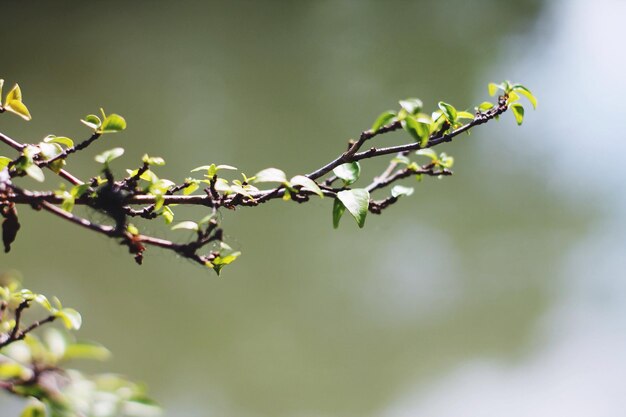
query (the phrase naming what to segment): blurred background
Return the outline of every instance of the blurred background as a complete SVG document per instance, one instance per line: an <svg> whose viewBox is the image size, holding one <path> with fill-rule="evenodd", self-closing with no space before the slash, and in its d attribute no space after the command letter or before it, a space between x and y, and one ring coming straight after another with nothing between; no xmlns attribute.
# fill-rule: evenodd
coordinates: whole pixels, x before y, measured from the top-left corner
<svg viewBox="0 0 626 417"><path fill-rule="evenodd" d="M626 143L619 127L626 88L623 81L626 3L618 0L478 1L124 1L92 2L42 1L0 2L0 75L10 85L19 81L34 119L27 124L13 116L1 117L0 131L25 141L38 141L47 134L66 135L78 140L90 134L78 119L103 107L127 117L127 132L105 137L70 163L68 169L84 178L95 174L94 154L113 147L126 147L125 157L113 164L118 169L137 167L144 152L167 159L159 174L180 183L194 167L214 162L234 165L249 174L273 165L292 175L310 172L335 156L383 110L397 107L397 100L414 95L433 109L439 99L467 109L487 99L487 82L508 79L528 85L540 102L518 129L511 114L439 149L456 157L454 177L413 182L417 192L379 216L370 215L362 231L346 216L338 231L331 228L331 201L315 200L306 206L276 202L223 215L228 240L244 254L220 276L158 249L150 249L141 268L117 243L20 206L22 230L10 254L1 256L0 267L22 271L28 288L58 297L83 313L82 338L96 340L113 350L112 362L86 366L91 371L116 371L146 383L170 416L312 417L349 416L619 416L626 408L626 295L624 157ZM0 395L1 415L17 415L19 401ZM200 211L179 207L176 220L199 219ZM365 178L371 178L385 162L363 164ZM402 133L379 138L387 146L408 140ZM148 231L161 234L161 224L152 224ZM175 231L174 236L185 241L187 232Z"/></svg>

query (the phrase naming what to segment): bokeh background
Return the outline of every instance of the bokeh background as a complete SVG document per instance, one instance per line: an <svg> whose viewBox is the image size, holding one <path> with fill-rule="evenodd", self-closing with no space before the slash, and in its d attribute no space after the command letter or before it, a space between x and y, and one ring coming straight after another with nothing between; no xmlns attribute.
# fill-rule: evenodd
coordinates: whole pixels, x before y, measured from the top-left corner
<svg viewBox="0 0 626 417"><path fill-rule="evenodd" d="M431 108L441 99L467 109L487 98L486 83L508 79L526 84L539 97L539 106L518 129L510 114L441 149L456 157L455 176L441 180L428 179L416 185L416 193L379 217L371 215L362 231L347 217L337 232L331 228L331 201L300 205L278 202L223 215L228 239L245 254L220 277L168 253L151 248L141 268L115 243L24 207L20 211L23 228L11 254L1 256L1 269L19 269L33 290L54 294L83 313L81 337L102 342L115 353L111 362L86 368L95 371L112 370L146 382L169 416L314 417L337 416L620 416L626 409L626 293L624 163L626 141L620 127L623 116L626 3L618 0L495 1L143 1L1 1L0 75L10 84L19 81L34 119L27 124L12 116L1 117L2 132L32 142L52 133L80 139L89 135L78 119L102 107L125 116L130 125L124 134L107 136L69 163L72 171L86 177L95 173L94 154L121 145L127 152L116 168L133 168L145 152L167 158L161 175L181 182L191 168L211 162L233 164L249 174L273 165L293 175L308 172L332 158L382 111L396 106L397 99L417 95ZM0 415L17 415L19 402L2 394ZM181 207L178 220L199 218L199 212ZM379 139L386 144L399 143L407 138L400 133ZM380 163L364 164L366 178L376 175Z"/></svg>

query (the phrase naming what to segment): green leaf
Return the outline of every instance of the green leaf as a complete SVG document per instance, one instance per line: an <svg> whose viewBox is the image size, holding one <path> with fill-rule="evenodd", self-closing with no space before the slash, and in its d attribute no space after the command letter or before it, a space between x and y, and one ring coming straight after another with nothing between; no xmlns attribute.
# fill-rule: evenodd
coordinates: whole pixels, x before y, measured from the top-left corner
<svg viewBox="0 0 626 417"><path fill-rule="evenodd" d="M87 126L95 130L99 129L102 123L100 119L97 115L89 114L83 119L81 119L81 122Z"/></svg>
<svg viewBox="0 0 626 417"><path fill-rule="evenodd" d="M4 83L4 79L0 79L0 103L1 101L2 91Z"/></svg>
<svg viewBox="0 0 626 417"><path fill-rule="evenodd" d="M104 164L108 166L110 162L124 154L124 150L125 149L117 147L119 148L114 148L110 150L108 150L100 154L95 157L96 162L98 162Z"/></svg>
<svg viewBox="0 0 626 417"><path fill-rule="evenodd" d="M458 116L457 111L454 106L451 105L442 101L438 102L438 106L441 110L448 121L452 124L456 121Z"/></svg>
<svg viewBox="0 0 626 417"><path fill-rule="evenodd" d="M171 227L171 230L185 229L189 230L198 231L200 226L196 223L192 221L183 221Z"/></svg>
<svg viewBox="0 0 626 417"><path fill-rule="evenodd" d="M285 183L287 182L286 175L282 170L275 168L268 168L258 172L255 176L255 183L264 182L274 182Z"/></svg>
<svg viewBox="0 0 626 417"><path fill-rule="evenodd" d="M513 91L523 95L529 100L533 107L533 109L536 109L538 103L536 97L524 86L520 84L516 84L512 86Z"/></svg>
<svg viewBox="0 0 626 417"><path fill-rule="evenodd" d="M34 163L29 165L24 169L24 170L27 175L35 180L39 182L44 182L45 178L45 176L41 168L35 164Z"/></svg>
<svg viewBox="0 0 626 417"><path fill-rule="evenodd" d="M407 98L407 99L399 101L400 106L410 115L414 115L420 112L423 106L423 104L421 100L417 98Z"/></svg>
<svg viewBox="0 0 626 417"><path fill-rule="evenodd" d="M333 226L335 229L338 228L340 220L346 209L342 202L338 199L335 199L334 201L332 213L333 217Z"/></svg>
<svg viewBox="0 0 626 417"><path fill-rule="evenodd" d="M235 261L241 254L241 252L234 252L224 257L220 256L217 256L212 262L213 268L218 275L220 274L221 270L224 266L228 265Z"/></svg>
<svg viewBox="0 0 626 417"><path fill-rule="evenodd" d="M427 148L425 149L421 149L417 151L416 152L417 155L425 156L429 157L432 161L437 161L438 159L438 157L436 153L433 149Z"/></svg>
<svg viewBox="0 0 626 417"><path fill-rule="evenodd" d="M12 161L10 158L2 156L0 156L0 171L1 171L6 168L11 161Z"/></svg>
<svg viewBox="0 0 626 417"><path fill-rule="evenodd" d="M111 355L110 351L103 346L98 344L81 342L83 343L77 343L69 344L66 349L62 359L64 360L77 359L89 359L102 361L108 359Z"/></svg>
<svg viewBox="0 0 626 417"><path fill-rule="evenodd" d="M64 308L55 314L55 316L61 319L67 329L79 330L82 324L82 318L80 314L75 310L71 308Z"/></svg>
<svg viewBox="0 0 626 417"><path fill-rule="evenodd" d="M80 184L75 186L70 190L70 194L77 198L81 197L84 194L90 189L90 185L88 184Z"/></svg>
<svg viewBox="0 0 626 417"><path fill-rule="evenodd" d="M189 185L183 189L183 194L185 195L189 195L191 194L199 188L199 184L196 182L194 181L189 183L191 184Z"/></svg>
<svg viewBox="0 0 626 417"><path fill-rule="evenodd" d="M414 139L420 142L420 146L423 147L427 145L429 139L430 133L430 125L419 121L412 116L407 116L402 122L403 128L412 135Z"/></svg>
<svg viewBox="0 0 626 417"><path fill-rule="evenodd" d="M346 185L352 184L357 181L360 175L361 170L359 162L348 162L350 163L343 164L333 169L333 173L339 178L343 180Z"/></svg>
<svg viewBox="0 0 626 417"><path fill-rule="evenodd" d="M478 107L479 110L481 111L485 111L494 107L494 104L490 102L484 101L486 102L482 102Z"/></svg>
<svg viewBox="0 0 626 417"><path fill-rule="evenodd" d="M9 102L3 107L7 110L23 118L24 120L29 121L33 118L32 117L27 107L20 101L14 100Z"/></svg>
<svg viewBox="0 0 626 417"><path fill-rule="evenodd" d="M28 402L28 403L20 415L20 417L46 417L46 408L44 403L33 397L31 397Z"/></svg>
<svg viewBox="0 0 626 417"><path fill-rule="evenodd" d="M0 365L0 379L5 380L15 378L20 378L25 375L29 373L27 369L23 366L16 362L2 362Z"/></svg>
<svg viewBox="0 0 626 417"><path fill-rule="evenodd" d="M163 210L162 215L164 219L166 224L170 224L173 222L174 218L174 214L170 207L166 206L162 208L164 209Z"/></svg>
<svg viewBox="0 0 626 417"><path fill-rule="evenodd" d="M64 145L69 148L74 146L74 144L73 140L67 137L60 137L53 135L49 135L44 138L44 142L47 143L56 143Z"/></svg>
<svg viewBox="0 0 626 417"><path fill-rule="evenodd" d="M391 195L396 198L400 196L409 196L413 194L414 192L414 188L400 185L395 185L391 190Z"/></svg>
<svg viewBox="0 0 626 417"><path fill-rule="evenodd" d="M363 228L368 211L370 194L366 189L353 189L351 190L345 190L337 193L337 199L339 199L344 206L351 214L355 219L360 228Z"/></svg>
<svg viewBox="0 0 626 417"><path fill-rule="evenodd" d="M98 132L103 133L112 133L119 132L125 130L127 126L125 120L122 116L115 114L109 114L103 121L101 125L98 130Z"/></svg>
<svg viewBox="0 0 626 417"><path fill-rule="evenodd" d="M472 120L474 119L474 115L466 111L459 111L457 115L458 119L467 119Z"/></svg>
<svg viewBox="0 0 626 417"><path fill-rule="evenodd" d="M495 96L497 94L498 90L498 89L502 89L502 86L494 83L489 83L488 86L489 95L491 96Z"/></svg>
<svg viewBox="0 0 626 417"><path fill-rule="evenodd" d="M445 153L441 153L438 159L438 165L444 168L448 169L452 167L454 163L454 157L450 156Z"/></svg>
<svg viewBox="0 0 626 417"><path fill-rule="evenodd" d="M306 190L314 193L323 198L323 193L317 183L309 178L305 176L301 175L297 175L292 178L290 182L292 186L301 186L303 190Z"/></svg>
<svg viewBox="0 0 626 417"><path fill-rule="evenodd" d="M524 116L524 109L522 105L518 103L516 103L511 105L508 107L512 110L516 120L517 124L520 125L522 124Z"/></svg>
<svg viewBox="0 0 626 417"><path fill-rule="evenodd" d="M8 92L6 97L5 100L5 106L11 101L22 101L22 95L21 90L18 84L15 84L12 89Z"/></svg>
<svg viewBox="0 0 626 417"><path fill-rule="evenodd" d="M143 162L149 165L161 166L165 166L165 162L163 158L159 157L150 157L149 155L145 154L142 158L142 162Z"/></svg>
<svg viewBox="0 0 626 417"><path fill-rule="evenodd" d="M380 115L378 117L370 129L374 132L378 131L379 129L389 123L396 117L396 113L393 111L389 110L384 112Z"/></svg>

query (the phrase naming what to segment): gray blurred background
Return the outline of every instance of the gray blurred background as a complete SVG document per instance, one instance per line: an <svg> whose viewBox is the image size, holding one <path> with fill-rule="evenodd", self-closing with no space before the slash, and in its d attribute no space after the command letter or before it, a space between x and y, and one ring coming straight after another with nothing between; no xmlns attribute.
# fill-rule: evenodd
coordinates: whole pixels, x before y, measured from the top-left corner
<svg viewBox="0 0 626 417"><path fill-rule="evenodd" d="M101 107L125 115L129 126L124 134L107 136L69 163L70 171L85 177L95 174L94 154L116 146L126 147L126 156L113 164L118 170L137 166L143 153L166 157L161 175L180 183L193 167L214 162L234 165L249 174L274 165L293 175L308 172L334 157L383 110L396 107L398 99L417 95L432 109L440 99L466 109L487 99L486 83L508 79L526 84L539 97L539 106L518 129L510 114L440 149L456 156L455 176L415 183L416 193L379 216L370 215L362 231L346 216L337 232L331 225L331 201L325 200L300 205L277 202L224 214L223 223L230 242L244 253L221 277L158 249L150 249L141 268L116 243L21 206L22 230L11 254L1 256L1 269L19 269L31 289L56 295L83 313L81 337L100 341L115 353L110 363L85 366L92 371L112 370L145 382L170 416L313 417L338 416L430 417L485 416L621 416L626 408L626 321L624 156L626 141L619 127L622 115L626 3L617 0L527 1L174 1L1 1L0 75L9 84L19 82L34 119L29 124L10 116L1 117L0 131L26 141L37 141L49 133L83 139L90 133L78 120ZM17 415L19 403L3 394L0 398L3 416ZM201 211L180 207L176 220L198 219ZM374 177L384 161L364 164L364 177ZM386 146L408 140L402 133L379 138ZM161 223L147 226L150 232L163 233ZM189 236L180 231L172 233L183 241Z"/></svg>

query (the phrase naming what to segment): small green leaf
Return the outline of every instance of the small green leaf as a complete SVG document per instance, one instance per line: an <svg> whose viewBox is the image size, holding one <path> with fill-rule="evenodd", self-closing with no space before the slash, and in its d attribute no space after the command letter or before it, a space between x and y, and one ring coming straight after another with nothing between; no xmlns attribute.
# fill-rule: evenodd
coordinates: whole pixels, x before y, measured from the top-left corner
<svg viewBox="0 0 626 417"><path fill-rule="evenodd" d="M488 86L489 95L491 96L495 96L497 94L498 90L498 89L502 89L502 86L494 83L489 83Z"/></svg>
<svg viewBox="0 0 626 417"><path fill-rule="evenodd" d="M494 107L494 104L490 102L484 101L486 102L482 102L478 107L478 110L483 111L485 111Z"/></svg>
<svg viewBox="0 0 626 417"><path fill-rule="evenodd" d="M392 159L392 162L399 164L408 165L412 162L410 160L407 156L403 155L398 155Z"/></svg>
<svg viewBox="0 0 626 417"><path fill-rule="evenodd" d="M28 402L28 403L20 415L20 417L46 417L46 408L44 403L33 397L31 397Z"/></svg>
<svg viewBox="0 0 626 417"><path fill-rule="evenodd" d="M62 359L64 360L77 359L89 359L102 361L108 359L111 355L110 351L103 346L93 343L84 343L77 343L69 344L66 349Z"/></svg>
<svg viewBox="0 0 626 417"><path fill-rule="evenodd" d="M166 206L162 208L164 209L163 210L162 215L164 219L166 224L170 224L173 222L174 218L174 214L170 207Z"/></svg>
<svg viewBox="0 0 626 417"><path fill-rule="evenodd" d="M368 211L370 194L366 189L353 189L351 190L345 190L337 193L337 198L352 215L361 229L364 225Z"/></svg>
<svg viewBox="0 0 626 417"><path fill-rule="evenodd" d="M360 175L361 170L359 162L351 162L349 163L343 164L333 169L333 173L339 178L343 180L346 185L352 184L357 181Z"/></svg>
<svg viewBox="0 0 626 417"><path fill-rule="evenodd" d="M438 159L438 157L436 153L433 149L427 148L425 149L421 149L417 151L416 152L417 155L425 156L429 157L432 161L437 161Z"/></svg>
<svg viewBox="0 0 626 417"><path fill-rule="evenodd" d="M524 116L524 109L522 105L518 103L513 104L508 107L512 110L516 120L517 124L520 125L522 124Z"/></svg>
<svg viewBox="0 0 626 417"><path fill-rule="evenodd" d="M110 150L108 150L100 154L95 157L95 161L104 164L108 166L110 162L124 154L124 150L125 149L117 147L119 148L114 148Z"/></svg>
<svg viewBox="0 0 626 417"><path fill-rule="evenodd" d="M413 194L414 192L414 188L400 185L395 185L391 190L391 195L396 198L400 196L409 196Z"/></svg>
<svg viewBox="0 0 626 417"><path fill-rule="evenodd" d="M412 116L407 116L402 122L403 128L412 135L414 139L420 142L420 146L423 147L427 145L428 143L430 132L430 128L429 124L421 122L416 119Z"/></svg>
<svg viewBox="0 0 626 417"><path fill-rule="evenodd" d="M53 135L49 135L44 138L44 142L47 143L58 143L64 145L69 148L73 147L75 145L74 144L73 140L67 137L60 137Z"/></svg>
<svg viewBox="0 0 626 417"><path fill-rule="evenodd" d="M457 115L457 118L460 119L467 119L472 120L474 119L474 115L466 111L459 111Z"/></svg>
<svg viewBox="0 0 626 417"><path fill-rule="evenodd" d="M185 229L189 230L198 231L200 226L196 223L192 221L183 221L171 227L171 230Z"/></svg>
<svg viewBox="0 0 626 417"><path fill-rule="evenodd" d="M149 165L161 166L165 166L165 162L163 158L159 157L150 157L149 155L145 154L142 158L142 162L143 162Z"/></svg>
<svg viewBox="0 0 626 417"><path fill-rule="evenodd" d="M396 117L396 113L393 111L389 110L384 112L380 115L378 117L370 129L374 132L378 131L379 129L389 123Z"/></svg>
<svg viewBox="0 0 626 417"><path fill-rule="evenodd" d="M23 118L24 120L29 121L33 118L32 117L28 109L21 101L14 100L7 103L4 107L5 109Z"/></svg>
<svg viewBox="0 0 626 417"><path fill-rule="evenodd" d="M98 132L103 133L112 133L119 132L125 130L127 126L125 120L122 116L115 114L109 114L103 121L101 125L98 130Z"/></svg>
<svg viewBox="0 0 626 417"><path fill-rule="evenodd" d="M82 318L80 314L75 310L71 308L64 308L55 314L55 316L61 319L67 329L79 330L82 324Z"/></svg>
<svg viewBox="0 0 626 417"><path fill-rule="evenodd" d="M0 379L4 380L23 377L24 375L28 375L29 371L25 367L20 364L16 362L7 362L9 361L0 363Z"/></svg>
<svg viewBox="0 0 626 417"><path fill-rule="evenodd" d="M333 226L335 229L338 228L340 220L346 209L342 202L338 199L335 199L334 201L332 213L333 217Z"/></svg>
<svg viewBox="0 0 626 417"><path fill-rule="evenodd" d="M320 188L316 182L305 176L301 175L297 175L292 178L290 182L292 186L301 186L303 190L306 190L314 193L323 198L323 194Z"/></svg>
<svg viewBox="0 0 626 417"><path fill-rule="evenodd" d="M213 268L218 275L220 274L221 270L224 266L228 265L235 261L241 254L241 252L234 252L224 257L220 256L217 256L212 262Z"/></svg>
<svg viewBox="0 0 626 417"><path fill-rule="evenodd" d="M198 182L192 181L188 186L183 189L183 194L185 195L189 195L191 194L199 188L199 186Z"/></svg>
<svg viewBox="0 0 626 417"><path fill-rule="evenodd" d="M452 124L456 121L458 116L457 111L454 106L451 105L442 101L438 102L438 106L441 110L448 121L448 122Z"/></svg>
<svg viewBox="0 0 626 417"><path fill-rule="evenodd" d="M255 176L255 183L264 182L274 182L285 183L287 182L286 175L282 170L275 168L268 168L258 172Z"/></svg>
<svg viewBox="0 0 626 417"><path fill-rule="evenodd" d="M0 171L4 170L12 160L10 158L2 156L0 156Z"/></svg>
<svg viewBox="0 0 626 417"><path fill-rule="evenodd" d="M423 106L423 104L421 100L417 98L410 98L403 100L399 101L400 106L410 115L414 115L420 112Z"/></svg>
<svg viewBox="0 0 626 417"><path fill-rule="evenodd" d="M87 126L95 130L99 129L102 123L100 119L97 115L89 114L83 119L81 119L81 122Z"/></svg>
<svg viewBox="0 0 626 417"><path fill-rule="evenodd" d="M445 153L441 153L438 159L438 160L437 164L442 167L448 169L452 167L454 163L454 157L450 156Z"/></svg>
<svg viewBox="0 0 626 417"><path fill-rule="evenodd" d="M533 107L533 109L536 109L538 103L536 97L524 86L520 84L516 84L512 86L513 91L523 95L529 100Z"/></svg>
<svg viewBox="0 0 626 417"><path fill-rule="evenodd" d="M39 182L44 182L45 178L45 176L41 168L35 164L34 163L29 165L24 169L24 170L27 175L35 180Z"/></svg>

